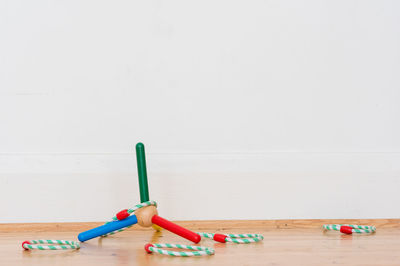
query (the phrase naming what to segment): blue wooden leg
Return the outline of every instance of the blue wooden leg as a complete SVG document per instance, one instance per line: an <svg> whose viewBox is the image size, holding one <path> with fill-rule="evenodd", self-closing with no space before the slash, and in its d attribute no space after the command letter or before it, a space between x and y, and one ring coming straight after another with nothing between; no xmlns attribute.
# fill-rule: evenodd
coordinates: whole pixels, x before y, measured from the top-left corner
<svg viewBox="0 0 400 266"><path fill-rule="evenodd" d="M81 233L78 236L79 241L83 242L106 234L119 229L136 224L137 222L137 218L135 215L131 215L125 219L119 221L115 221L89 230Z"/></svg>

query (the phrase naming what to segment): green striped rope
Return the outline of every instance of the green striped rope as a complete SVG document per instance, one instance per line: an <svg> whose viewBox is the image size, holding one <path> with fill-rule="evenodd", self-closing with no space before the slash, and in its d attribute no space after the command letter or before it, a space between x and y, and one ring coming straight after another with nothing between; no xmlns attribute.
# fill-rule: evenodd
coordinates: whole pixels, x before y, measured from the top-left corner
<svg viewBox="0 0 400 266"><path fill-rule="evenodd" d="M151 253L153 252L164 255L185 257L194 256L213 255L215 252L215 250L211 248L199 246L193 246L178 244L163 244L155 243L153 244L147 244L145 247L146 250ZM232 242L238 244L245 244L258 242L263 240L265 238L259 234L223 234L226 236L225 241L228 242ZM206 233L198 232L199 235L206 238L213 239L215 234L211 233ZM188 249L194 251L173 251L162 249L163 248L169 248Z"/></svg>
<svg viewBox="0 0 400 266"><path fill-rule="evenodd" d="M41 239L39 240L34 240L26 241L22 243L22 247L27 250L29 249L48 250L55 250L76 249L80 249L80 244L74 241L60 240L45 240ZM157 206L157 203L154 201L148 201L135 205L134 207L127 210L127 213L130 214L134 213L138 209L148 206ZM102 236L107 236L123 231L132 226L132 225L112 232ZM118 220L116 216L114 216L111 221L105 223L107 224ZM56 245L50 245L54 243Z"/></svg>
<svg viewBox="0 0 400 266"><path fill-rule="evenodd" d="M341 226L348 226L352 228L353 228L352 231L354 233L372 233L376 231L376 227L375 226L361 225L342 224L341 224L324 224L323 227L326 230L331 230L340 231Z"/></svg>
<svg viewBox="0 0 400 266"><path fill-rule="evenodd" d="M153 243L155 244L150 244L148 248L149 251L164 255L184 257L196 256L213 255L215 252L215 250L211 248L207 247L198 246L186 245L179 244L157 243ZM171 248L184 249L193 250L191 251L174 251L162 249L163 248Z"/></svg>
<svg viewBox="0 0 400 266"><path fill-rule="evenodd" d="M77 249L81 248L79 243L74 241L60 240L48 240L38 239L40 240L35 240L25 241L22 245L24 249L29 250L27 249L34 250L32 249L45 250L60 250L73 249ZM51 245L51 244L55 244L56 245Z"/></svg>
<svg viewBox="0 0 400 266"><path fill-rule="evenodd" d="M135 205L135 206L129 209L127 209L127 213L131 215L133 213L137 210L144 207L149 206L153 206L157 207L157 203L154 201L147 201ZM106 237L110 235L111 235L124 231L129 228L133 226L134 225L130 225L130 226L125 227L111 232L104 235L102 235L102 237ZM112 220L105 223L106 224L107 224L118 220L116 216L114 216L110 219Z"/></svg>
<svg viewBox="0 0 400 266"><path fill-rule="evenodd" d="M258 242L263 240L265 238L260 234L223 234L228 237L225 238L226 243L227 242L232 242L238 244L245 244ZM213 239L215 234L211 233L196 232L200 235L200 236L211 239Z"/></svg>

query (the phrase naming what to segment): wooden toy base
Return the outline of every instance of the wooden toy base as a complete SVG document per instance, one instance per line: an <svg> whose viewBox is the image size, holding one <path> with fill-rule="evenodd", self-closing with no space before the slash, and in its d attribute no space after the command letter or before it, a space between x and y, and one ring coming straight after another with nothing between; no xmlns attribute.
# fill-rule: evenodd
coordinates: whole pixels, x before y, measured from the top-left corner
<svg viewBox="0 0 400 266"><path fill-rule="evenodd" d="M99 265L188 265L194 263L193 265L298 265L398 265L400 259L398 250L400 249L400 219L378 220L292 220L270 221L197 221L179 222L177 223L194 231L202 231L224 233L238 233L242 232L263 234L265 238L262 242L251 244L216 243L210 240L203 240L200 245L212 247L216 252L214 256L190 258L177 258L161 256L146 253L143 248L145 243L191 243L165 230L156 233L152 228L142 228L136 226L126 231L107 238L96 238L83 243L80 250L52 251L24 251L21 247L21 241L40 238L51 239L75 239L78 233L102 224L103 223L21 224L0 224L0 265ZM346 235L336 232L322 230L322 225L335 223L372 224L377 227L377 233L370 235ZM225 230L218 231L221 227Z"/></svg>

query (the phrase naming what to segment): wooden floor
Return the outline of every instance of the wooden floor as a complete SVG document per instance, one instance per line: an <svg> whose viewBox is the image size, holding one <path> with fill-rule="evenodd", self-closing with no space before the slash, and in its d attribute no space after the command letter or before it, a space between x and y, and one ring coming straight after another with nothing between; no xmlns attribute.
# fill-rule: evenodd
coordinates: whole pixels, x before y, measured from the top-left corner
<svg viewBox="0 0 400 266"><path fill-rule="evenodd" d="M217 243L210 240L203 240L200 245L213 247L217 253L213 256L189 258L168 257L156 254L147 254L143 247L147 242L160 243L184 243L189 244L189 242L174 235L167 231L155 232L151 229L141 229L137 227L110 237L99 239L95 239L82 243L81 250L51 251L24 251L21 247L22 240L39 239L55 239L76 240L78 233L100 224L96 223L56 224L6 224L0 225L0 265L100 265L240 265L400 265L400 220L346 221L347 223L370 224L377 226L377 233L370 235L346 235L336 232L324 232L320 226L325 223L336 223L344 221L302 220L288 220L286 221L226 221L182 222L180 224L198 232L241 233L262 233L265 238L262 243L247 244Z"/></svg>

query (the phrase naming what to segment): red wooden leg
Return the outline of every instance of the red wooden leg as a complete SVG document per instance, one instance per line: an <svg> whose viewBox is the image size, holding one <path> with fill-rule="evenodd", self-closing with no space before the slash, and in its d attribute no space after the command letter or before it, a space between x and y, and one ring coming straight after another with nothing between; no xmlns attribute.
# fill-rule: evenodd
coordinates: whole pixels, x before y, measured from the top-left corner
<svg viewBox="0 0 400 266"><path fill-rule="evenodd" d="M155 214L152 218L152 223L153 223L169 231L178 235L195 243L199 243L201 239L201 236L197 234L196 233L184 228L169 221Z"/></svg>

